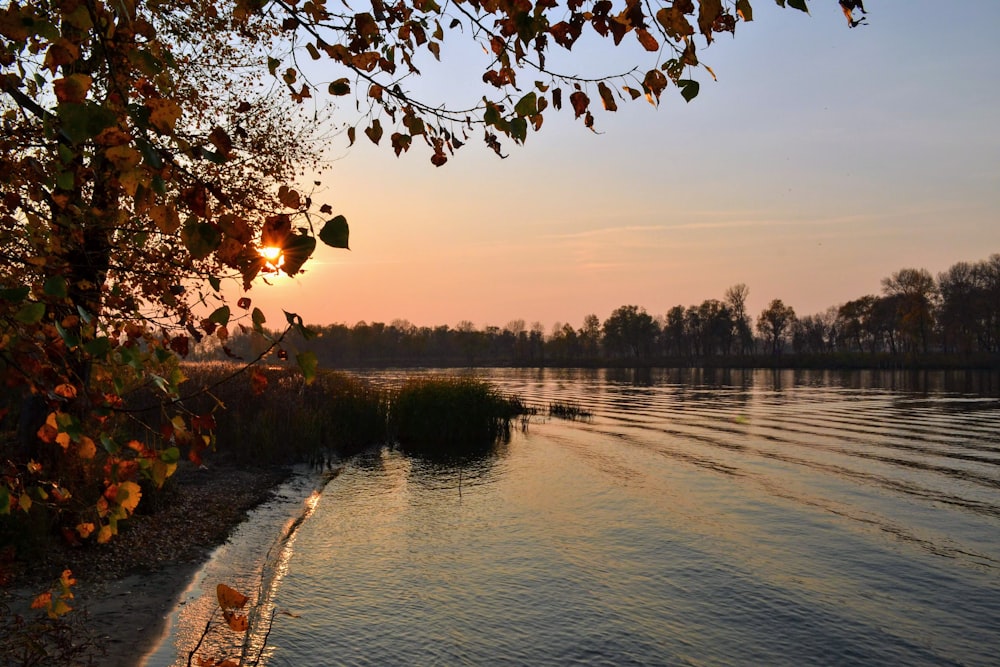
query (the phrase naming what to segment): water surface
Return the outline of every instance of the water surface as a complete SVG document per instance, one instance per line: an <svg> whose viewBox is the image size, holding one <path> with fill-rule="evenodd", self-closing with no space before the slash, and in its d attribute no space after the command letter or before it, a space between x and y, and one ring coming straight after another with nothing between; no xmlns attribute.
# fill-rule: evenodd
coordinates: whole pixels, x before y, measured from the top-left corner
<svg viewBox="0 0 1000 667"><path fill-rule="evenodd" d="M663 665L996 664L1000 621L1000 407L994 375L663 371L495 370L489 378L540 407L554 401L574 403L594 413L587 421L536 419L493 454L461 465L428 462L385 450L348 461L342 475L328 485L270 581L277 610L263 660L268 665L482 665ZM378 381L397 381L397 374L381 373Z"/></svg>

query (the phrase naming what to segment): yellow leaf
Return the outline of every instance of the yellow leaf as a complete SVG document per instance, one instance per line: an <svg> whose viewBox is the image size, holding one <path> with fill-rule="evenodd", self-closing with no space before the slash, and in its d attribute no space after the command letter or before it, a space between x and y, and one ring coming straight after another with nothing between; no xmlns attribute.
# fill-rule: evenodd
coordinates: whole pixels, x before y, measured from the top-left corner
<svg viewBox="0 0 1000 667"><path fill-rule="evenodd" d="M76 525L76 530L80 537L84 539L88 538L93 532L95 528L94 524L89 522L84 522Z"/></svg>
<svg viewBox="0 0 1000 667"><path fill-rule="evenodd" d="M39 474L43 470L43 466L37 462L32 459L28 462L27 467L29 473L34 474Z"/></svg>
<svg viewBox="0 0 1000 667"><path fill-rule="evenodd" d="M97 454L96 446L93 440L86 436L82 436L79 446L79 456L84 459L93 459Z"/></svg>
<svg viewBox="0 0 1000 667"><path fill-rule="evenodd" d="M118 484L116 498L116 502L129 513L134 512L141 498L141 490L138 484L130 481L126 481Z"/></svg>
<svg viewBox="0 0 1000 667"><path fill-rule="evenodd" d="M22 493L19 498L18 502L19 508L28 513L32 505L32 501L27 493Z"/></svg>
<svg viewBox="0 0 1000 667"><path fill-rule="evenodd" d="M52 609L48 612L48 616L53 619L58 618L72 611L72 608L64 600L60 599L55 602L55 603Z"/></svg>
<svg viewBox="0 0 1000 667"><path fill-rule="evenodd" d="M168 99L157 98L146 101L146 106L150 109L149 122L156 129L163 133L167 133L172 132L175 124L182 114L181 109L177 103L172 100Z"/></svg>
<svg viewBox="0 0 1000 667"><path fill-rule="evenodd" d="M55 440L65 451L71 442L69 434L64 432L61 432L56 435Z"/></svg>
<svg viewBox="0 0 1000 667"><path fill-rule="evenodd" d="M98 535L97 540L99 544L104 544L110 541L112 535L112 531L110 526L105 525L100 528Z"/></svg>
<svg viewBox="0 0 1000 667"><path fill-rule="evenodd" d="M247 596L224 584L220 583L217 587L217 595L220 607L224 610L236 609L240 609L244 607L248 600Z"/></svg>
<svg viewBox="0 0 1000 667"><path fill-rule="evenodd" d="M127 171L137 166L141 160L141 154L136 150L126 145L119 145L108 148L105 152L105 157L120 171Z"/></svg>

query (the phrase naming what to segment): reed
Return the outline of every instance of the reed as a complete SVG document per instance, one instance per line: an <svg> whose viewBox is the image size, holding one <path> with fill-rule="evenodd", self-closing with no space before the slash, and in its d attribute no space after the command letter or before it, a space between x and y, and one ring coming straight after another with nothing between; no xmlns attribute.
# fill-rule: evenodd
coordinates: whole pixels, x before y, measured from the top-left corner
<svg viewBox="0 0 1000 667"><path fill-rule="evenodd" d="M434 377L409 380L394 392L390 400L389 421L389 436L403 451L429 457L448 457L482 453L489 450L498 442L510 438L512 420L531 411L519 398L505 395L485 381L471 378Z"/></svg>
<svg viewBox="0 0 1000 667"><path fill-rule="evenodd" d="M571 420L587 420L593 418L593 413L583 408L577 404L558 402L549 403L548 413L550 417Z"/></svg>

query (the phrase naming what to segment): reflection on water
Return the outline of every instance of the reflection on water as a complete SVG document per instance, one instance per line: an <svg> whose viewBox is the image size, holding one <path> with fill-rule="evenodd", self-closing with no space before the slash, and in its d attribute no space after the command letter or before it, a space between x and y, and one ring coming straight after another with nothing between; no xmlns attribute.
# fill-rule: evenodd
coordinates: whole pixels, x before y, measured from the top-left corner
<svg viewBox="0 0 1000 667"><path fill-rule="evenodd" d="M541 408L554 401L574 403L594 414L590 421L538 419L495 454L460 465L433 464L385 450L349 461L342 476L327 486L312 518L299 530L273 602L298 616L277 616L269 638L269 665L502 664L813 664L995 665L1000 618L1000 406L995 375L969 373L825 372L690 370L503 370L490 371L489 378ZM399 378L382 372L381 382Z"/></svg>

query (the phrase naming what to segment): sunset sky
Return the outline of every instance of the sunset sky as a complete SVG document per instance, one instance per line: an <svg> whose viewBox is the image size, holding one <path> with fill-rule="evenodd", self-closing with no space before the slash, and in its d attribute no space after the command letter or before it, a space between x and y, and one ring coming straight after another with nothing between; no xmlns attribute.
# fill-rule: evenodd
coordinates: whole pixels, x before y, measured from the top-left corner
<svg viewBox="0 0 1000 667"><path fill-rule="evenodd" d="M363 137L349 150L344 136L332 138L332 163L318 197L351 223L351 252L320 248L302 276L255 287L249 294L274 323L281 320L280 308L300 314L309 324L409 321L417 325L504 325L513 319L579 325L589 312L605 319L617 306L635 303L654 315L723 295L731 284L747 283L752 315L777 297L804 316L879 290L881 279L904 267L926 268L936 275L956 262L980 260L1000 251L1000 43L1000 1L867 0L870 25L849 30L836 0L812 0L812 15L777 8L772 0L756 0L754 23L738 25L735 40L725 34L700 57L717 73L718 83L701 73L701 94L689 105L670 87L657 110L640 99L613 114L595 113L599 135L572 121L572 113L547 113L544 128L502 161L474 140L440 169L420 145L397 160L387 144L375 148ZM428 93L477 99L476 54L454 40L442 48L442 82L424 84ZM594 50L581 41L566 69L583 75L627 69L628 54Z"/></svg>

